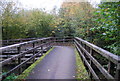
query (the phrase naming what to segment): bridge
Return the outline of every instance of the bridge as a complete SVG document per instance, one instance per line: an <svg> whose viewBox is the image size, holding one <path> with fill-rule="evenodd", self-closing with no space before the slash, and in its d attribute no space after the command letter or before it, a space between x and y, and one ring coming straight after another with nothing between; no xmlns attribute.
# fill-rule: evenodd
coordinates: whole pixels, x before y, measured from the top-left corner
<svg viewBox="0 0 120 81"><path fill-rule="evenodd" d="M105 81L110 80L119 81L120 79L120 56L118 56L107 51L97 46L82 39L78 37L68 37L64 38L54 37L49 37L47 38L39 38L20 40L22 39L16 40L5 40L3 43L3 47L0 48L0 52L2 52L2 55L0 55L1 58L0 61L1 66L0 67L3 68L7 65L11 65L14 64L14 67L10 68L7 72L3 73L1 73L0 78L1 76L1 80L3 80L7 77L11 75L12 73L16 73L17 71L18 75L21 75L24 71L26 66L29 65L27 68L29 68L29 66L37 62L39 62L37 64L31 71L25 79L69 79L73 80L76 79L76 74L75 69L76 63L75 58L76 60L75 52L74 50L76 49L86 70L91 81L98 80L96 81L107 80ZM42 59L42 61L38 61L41 57ZM48 53L45 57L46 52L48 52ZM83 65L79 66L80 67Z"/></svg>

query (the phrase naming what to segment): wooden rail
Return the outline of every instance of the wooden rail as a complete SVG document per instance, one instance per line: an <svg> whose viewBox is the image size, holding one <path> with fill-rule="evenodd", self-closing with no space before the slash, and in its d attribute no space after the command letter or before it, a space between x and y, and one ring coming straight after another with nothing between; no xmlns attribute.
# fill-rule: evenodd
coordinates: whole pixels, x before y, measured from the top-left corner
<svg viewBox="0 0 120 81"><path fill-rule="evenodd" d="M5 52L9 52L6 54L8 54L12 56L13 57L10 57L4 60L0 61L0 65L1 65L0 67L3 67L8 64L14 62L12 61L17 61L18 64L13 68L7 72L1 75L0 77L3 79L4 79L12 73L14 73L16 70L20 73L18 74L22 73L23 69L22 71L22 68L27 62L33 60L31 61L35 62L35 57L39 55L40 56L44 55L43 54L43 51L48 49L52 47L52 45L58 45L58 43L62 44L61 43L69 42L71 41L72 43L72 39L70 38L63 38L51 37L47 37L49 38L35 39L37 40L28 41L20 43L7 46L3 47L0 48L0 51L4 54ZM31 54L32 52L32 55L30 57L23 61L22 60L25 56L26 55L30 53ZM16 52L17 53L12 53L12 51ZM11 55L12 54L16 54L15 55ZM6 56L5 54L4 56Z"/></svg>
<svg viewBox="0 0 120 81"><path fill-rule="evenodd" d="M53 46L54 45L66 45L66 43L74 43L79 53L86 68L87 69L90 76L92 80L99 80L97 81L104 80L112 80L119 81L120 79L120 56L115 55L99 47L95 46L95 45L88 42L80 38L76 37L75 38L69 37L64 38L54 37L50 37L46 38L38 39L35 40L24 42L17 44L7 46L3 47L0 48L0 52L1 50L4 54L6 51L10 51L8 53L12 51L16 51L15 56L14 55L11 57L1 61L0 64L2 64L2 66L7 65L9 63L14 62L12 61L17 60L19 64L12 69L7 72L8 73L2 74L2 76L0 77L4 78L8 76L12 73L14 73L14 71L18 69L18 70L20 74L23 70L22 69L23 65L25 65L28 61L32 60L32 62L35 62L35 58L37 55L41 56L43 55L43 51ZM30 57L23 61L22 60L27 53L28 55L28 53L32 54ZM45 47L47 48L44 48Z"/></svg>
<svg viewBox="0 0 120 81"><path fill-rule="evenodd" d="M74 43L83 61L84 65L85 65L87 70L88 70L90 77L95 80L99 80L99 81L103 79L104 80L111 80L118 81L116 80L120 81L120 56L118 56L107 51L101 48L96 46L96 45L90 43L80 38L76 37L75 36Z"/></svg>
<svg viewBox="0 0 120 81"><path fill-rule="evenodd" d="M21 43L26 41L30 41L38 39L39 38L28 38L24 39L16 39L4 40L0 41L1 43L2 41L2 46L6 46L14 44Z"/></svg>
<svg viewBox="0 0 120 81"><path fill-rule="evenodd" d="M0 62L1 67L3 67L3 66L8 64L17 59L18 61L18 65L14 67L14 68L10 70L6 73L2 74L0 77L3 79L10 75L12 73L14 73L14 71L19 70L19 74L22 73L22 66L26 64L26 63L32 59L33 59L33 62L35 62L35 57L38 55L42 56L43 55L43 51L51 47L52 41L50 41L54 38L49 37L47 38L39 39L31 41L21 43L7 46L3 47L0 48L0 51L5 52L3 51L9 50L10 52L10 49L16 49L18 53L18 54L10 58L4 60ZM24 61L20 60L28 53L31 52L34 54L29 57L31 58L29 58ZM37 49L38 51L38 48L42 48L36 53L35 52ZM30 49L26 50L26 49L28 46L31 47ZM46 46L46 47L44 50L43 47Z"/></svg>

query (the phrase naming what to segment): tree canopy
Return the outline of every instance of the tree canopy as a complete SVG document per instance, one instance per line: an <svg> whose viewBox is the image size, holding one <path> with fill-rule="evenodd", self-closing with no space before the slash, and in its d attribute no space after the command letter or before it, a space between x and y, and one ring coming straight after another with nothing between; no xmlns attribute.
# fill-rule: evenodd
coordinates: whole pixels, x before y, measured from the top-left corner
<svg viewBox="0 0 120 81"><path fill-rule="evenodd" d="M101 2L101 4L99 4L98 8L94 8L91 4L87 2L77 3L65 3L65 7L64 5L64 3L57 14L56 14L54 9L52 13L48 13L41 9L32 9L28 10L22 9L16 6L17 3L11 2L0 1L0 17L2 22L1 24L2 30L2 34L3 40L13 39L26 38L35 38L44 37L55 36L60 37L77 36L82 38L103 48L108 50L109 51L114 53L115 54L120 55L120 30L120 2Z"/></svg>

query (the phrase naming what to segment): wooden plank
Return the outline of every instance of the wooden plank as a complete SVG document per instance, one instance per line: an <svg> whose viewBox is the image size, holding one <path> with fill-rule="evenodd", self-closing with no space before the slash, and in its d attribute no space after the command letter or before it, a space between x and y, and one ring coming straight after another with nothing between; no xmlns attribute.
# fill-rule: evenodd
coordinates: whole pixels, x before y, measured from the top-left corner
<svg viewBox="0 0 120 81"><path fill-rule="evenodd" d="M116 64L119 62L120 62L120 59L117 57L120 57L116 55L105 50L97 46L86 41L80 38L76 37L74 38L82 42L88 46L93 49L104 57L105 57Z"/></svg>
<svg viewBox="0 0 120 81"><path fill-rule="evenodd" d="M120 81L120 64L119 62L116 68L115 79L117 79L117 81Z"/></svg>
<svg viewBox="0 0 120 81"><path fill-rule="evenodd" d="M108 71L110 74L114 74L114 72L115 64L110 61L108 63Z"/></svg>
<svg viewBox="0 0 120 81"><path fill-rule="evenodd" d="M52 38L50 37L47 38L39 39L31 41L29 41L17 44L7 46L3 47L0 48L0 51L3 51L10 48L17 47L23 45L30 44L31 42L31 44L35 42L36 42L44 40Z"/></svg>
<svg viewBox="0 0 120 81"><path fill-rule="evenodd" d="M114 79L114 77L108 73L108 71L102 67L102 65L92 56L78 43L75 39L76 44L85 52L85 53L92 61L97 67L104 76L108 79Z"/></svg>
<svg viewBox="0 0 120 81"><path fill-rule="evenodd" d="M100 81L99 78L95 72L90 65L87 60L84 56L79 48L75 42L75 45L79 53L82 57L88 67L89 71L90 71L94 78L95 79L99 81Z"/></svg>
<svg viewBox="0 0 120 81"><path fill-rule="evenodd" d="M30 52L33 51L33 50L45 45L45 44L52 43L50 42L46 43L45 43L38 46L34 48L30 49L25 52L19 54L13 57L12 57L0 62L0 63L2 66L12 61L13 60L14 60L25 55L25 54Z"/></svg>
<svg viewBox="0 0 120 81"><path fill-rule="evenodd" d="M34 42L33 44L33 48L35 48L35 44ZM35 62L35 58L33 58L33 64ZM33 56L35 53L35 49L33 51Z"/></svg>
<svg viewBox="0 0 120 81"><path fill-rule="evenodd" d="M25 64L36 56L40 54L41 52L45 50L46 49L42 50L36 54L32 55L31 57L24 61L20 64L16 66L16 67L9 71L5 74L2 75L2 77L3 79L10 75L11 73L20 68ZM47 49L50 47L46 48Z"/></svg>
<svg viewBox="0 0 120 81"><path fill-rule="evenodd" d="M22 42L34 40L39 39L41 38L27 38L25 39L16 39L4 40L0 40L0 43L1 41L3 46L15 44Z"/></svg>
<svg viewBox="0 0 120 81"><path fill-rule="evenodd" d="M21 52L21 47L17 47L18 53L19 55ZM22 72L22 67L20 67L18 71L19 71L19 74L23 73ZM18 60L18 64L21 64L21 57L19 57Z"/></svg>

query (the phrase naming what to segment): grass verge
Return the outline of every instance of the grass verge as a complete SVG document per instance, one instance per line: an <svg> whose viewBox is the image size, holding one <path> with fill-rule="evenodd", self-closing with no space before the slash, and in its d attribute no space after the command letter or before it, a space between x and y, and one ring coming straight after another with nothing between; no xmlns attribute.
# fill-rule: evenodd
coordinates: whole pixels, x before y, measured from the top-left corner
<svg viewBox="0 0 120 81"><path fill-rule="evenodd" d="M30 73L37 64L41 62L46 55L50 53L49 52L53 50L55 48L51 48L48 52L41 57L34 63L30 66L20 75L19 75L17 79L25 79Z"/></svg>
<svg viewBox="0 0 120 81"><path fill-rule="evenodd" d="M76 59L76 79L79 80L86 80L87 79L88 81L89 77L87 70L86 70L84 65L82 61L80 56L79 55L78 51L75 49Z"/></svg>

